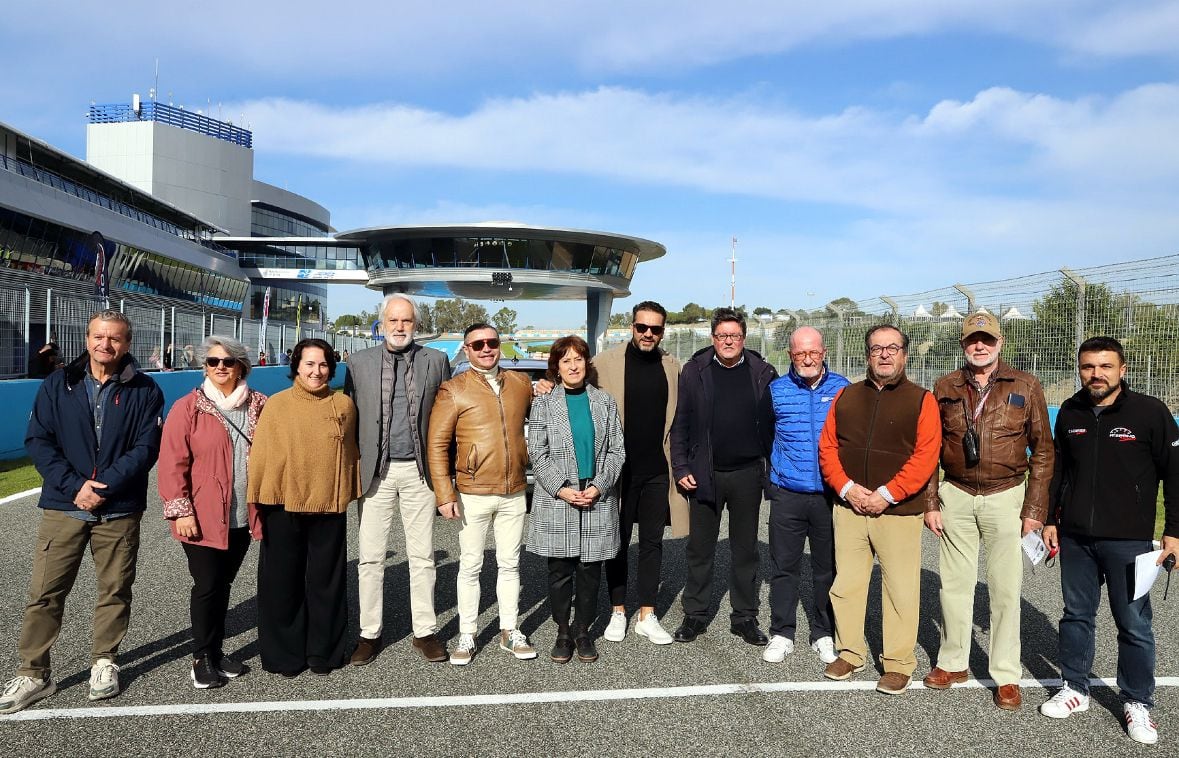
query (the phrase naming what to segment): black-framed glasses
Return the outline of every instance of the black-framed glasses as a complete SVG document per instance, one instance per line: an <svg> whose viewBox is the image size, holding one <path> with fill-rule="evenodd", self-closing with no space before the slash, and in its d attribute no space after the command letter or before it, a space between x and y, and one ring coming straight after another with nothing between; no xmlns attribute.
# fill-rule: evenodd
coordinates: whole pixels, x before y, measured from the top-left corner
<svg viewBox="0 0 1179 758"><path fill-rule="evenodd" d="M499 338L492 338L488 339L475 340L467 344L467 347L476 351L482 351L486 346L492 349L496 349L500 347L501 342Z"/></svg>
<svg viewBox="0 0 1179 758"><path fill-rule="evenodd" d="M231 369L238 365L239 361L233 357L228 357L222 358L210 356L205 358L205 365L210 368L216 368L220 365L224 365L226 368Z"/></svg>
<svg viewBox="0 0 1179 758"><path fill-rule="evenodd" d="M745 339L745 335L738 333L715 333L712 335L715 340L722 342L739 342Z"/></svg>
<svg viewBox="0 0 1179 758"><path fill-rule="evenodd" d="M664 331L664 325L650 325L639 322L634 322L633 325L634 329L640 334L645 334L649 331L655 336L663 335Z"/></svg>
<svg viewBox="0 0 1179 758"><path fill-rule="evenodd" d="M883 355L892 356L897 354L904 349L901 345L893 344L887 345L874 345L869 348L869 354L874 357L879 357Z"/></svg>
<svg viewBox="0 0 1179 758"><path fill-rule="evenodd" d="M825 351L819 350L810 350L808 351L799 351L790 353L792 359L801 361L808 358L814 361L818 361L822 359Z"/></svg>

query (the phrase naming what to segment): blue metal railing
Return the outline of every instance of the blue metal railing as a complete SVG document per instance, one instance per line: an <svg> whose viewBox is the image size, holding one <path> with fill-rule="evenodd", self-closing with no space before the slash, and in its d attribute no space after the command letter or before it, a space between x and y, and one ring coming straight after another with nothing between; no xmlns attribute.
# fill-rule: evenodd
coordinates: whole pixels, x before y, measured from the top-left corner
<svg viewBox="0 0 1179 758"><path fill-rule="evenodd" d="M92 124L117 123L143 121L153 121L174 126L226 141L252 150L252 132L225 122L185 109L153 101L141 103L138 113L130 104L90 105L87 121Z"/></svg>

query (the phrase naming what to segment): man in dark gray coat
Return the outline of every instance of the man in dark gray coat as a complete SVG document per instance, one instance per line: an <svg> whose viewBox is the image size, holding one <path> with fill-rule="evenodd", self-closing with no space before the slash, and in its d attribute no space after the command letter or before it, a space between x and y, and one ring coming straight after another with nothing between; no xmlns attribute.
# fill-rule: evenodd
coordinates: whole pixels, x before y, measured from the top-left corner
<svg viewBox="0 0 1179 758"><path fill-rule="evenodd" d="M389 533L395 512L400 510L410 574L410 604L415 648L430 662L447 661L446 646L436 637L437 623L434 607L435 568L433 542L435 507L423 445L438 385L450 378L450 365L445 353L413 342L418 321L416 304L407 295L387 295L380 311L385 343L350 355L344 391L354 400L358 409L362 483L366 494L359 501L359 545L358 568L360 617L360 637L350 663L360 666L371 662L382 648L384 568Z"/></svg>

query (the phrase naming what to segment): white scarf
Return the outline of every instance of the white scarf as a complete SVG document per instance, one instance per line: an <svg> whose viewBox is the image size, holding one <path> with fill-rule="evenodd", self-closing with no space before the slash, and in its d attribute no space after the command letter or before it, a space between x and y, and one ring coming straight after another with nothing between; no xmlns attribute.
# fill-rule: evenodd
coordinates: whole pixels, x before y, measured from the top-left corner
<svg viewBox="0 0 1179 758"><path fill-rule="evenodd" d="M249 390L248 385L244 380L240 381L236 389L228 395L224 395L221 391L207 376L203 383L203 390L207 397L222 411L231 411L239 408L248 400Z"/></svg>

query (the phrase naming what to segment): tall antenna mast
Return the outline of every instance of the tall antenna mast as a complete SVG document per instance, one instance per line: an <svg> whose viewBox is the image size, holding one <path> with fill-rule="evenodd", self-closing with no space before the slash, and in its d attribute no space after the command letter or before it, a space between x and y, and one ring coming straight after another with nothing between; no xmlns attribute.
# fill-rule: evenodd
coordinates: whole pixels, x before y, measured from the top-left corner
<svg viewBox="0 0 1179 758"><path fill-rule="evenodd" d="M731 268L731 282L730 302L731 307L735 309L735 280L736 264L737 260L736 255L737 241L737 237L733 236L731 240L731 256L730 260Z"/></svg>

